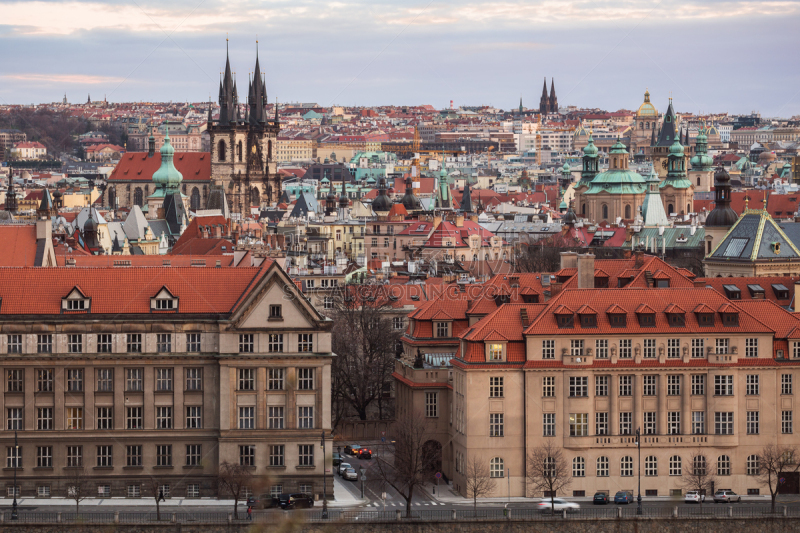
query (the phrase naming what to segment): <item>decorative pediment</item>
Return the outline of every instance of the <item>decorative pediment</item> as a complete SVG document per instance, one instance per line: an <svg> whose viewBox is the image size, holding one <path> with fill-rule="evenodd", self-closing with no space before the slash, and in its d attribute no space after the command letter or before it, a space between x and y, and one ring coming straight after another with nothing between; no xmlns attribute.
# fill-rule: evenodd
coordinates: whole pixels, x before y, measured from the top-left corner
<svg viewBox="0 0 800 533"><path fill-rule="evenodd" d="M91 305L91 298L84 293L79 286L76 285L66 296L62 298L62 312L89 312Z"/></svg>

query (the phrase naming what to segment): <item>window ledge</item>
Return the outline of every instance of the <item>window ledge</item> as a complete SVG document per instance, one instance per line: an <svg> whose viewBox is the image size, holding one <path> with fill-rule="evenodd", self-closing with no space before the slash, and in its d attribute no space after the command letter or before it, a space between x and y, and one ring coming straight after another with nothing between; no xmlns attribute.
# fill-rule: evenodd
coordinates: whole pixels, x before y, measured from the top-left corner
<svg viewBox="0 0 800 533"><path fill-rule="evenodd" d="M310 465L312 466L296 466L295 468L298 470L313 470L317 468L315 465Z"/></svg>
<svg viewBox="0 0 800 533"><path fill-rule="evenodd" d="M170 466L172 465L168 466L154 466L151 468L156 469L163 470L170 469L174 469L174 466Z"/></svg>
<svg viewBox="0 0 800 533"><path fill-rule="evenodd" d="M53 467L34 467L33 470L36 471L52 471L53 469Z"/></svg>
<svg viewBox="0 0 800 533"><path fill-rule="evenodd" d="M16 468L12 467L5 467L1 470L11 472L16 470L17 471L21 471L25 469L23 468L25 467L21 466Z"/></svg>
<svg viewBox="0 0 800 533"><path fill-rule="evenodd" d="M112 470L115 468L112 466L96 466L91 468L93 468L93 470Z"/></svg>
<svg viewBox="0 0 800 533"><path fill-rule="evenodd" d="M203 470L203 466L199 465L184 465L182 468L186 470Z"/></svg>
<svg viewBox="0 0 800 533"><path fill-rule="evenodd" d="M269 317L268 320L268 322L280 322L284 320L284 318L282 317Z"/></svg>
<svg viewBox="0 0 800 533"><path fill-rule="evenodd" d="M268 469L277 470L285 470L286 468L286 466L284 465L282 466L267 466ZM296 467L299 468L308 468L306 467Z"/></svg>

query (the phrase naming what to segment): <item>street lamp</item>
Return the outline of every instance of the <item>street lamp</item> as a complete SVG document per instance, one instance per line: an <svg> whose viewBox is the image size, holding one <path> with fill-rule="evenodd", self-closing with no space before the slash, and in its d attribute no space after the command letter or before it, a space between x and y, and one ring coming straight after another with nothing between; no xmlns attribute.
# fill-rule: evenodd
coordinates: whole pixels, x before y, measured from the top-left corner
<svg viewBox="0 0 800 533"><path fill-rule="evenodd" d="M638 491L637 500L637 515L642 515L642 508L641 485L641 449L640 428L637 428L636 433L638 452L638 486L637 493Z"/></svg>
<svg viewBox="0 0 800 533"><path fill-rule="evenodd" d="M327 489L326 482L327 484L326 469L326 449L325 434L322 430L321 439L321 445L323 452L322 464L323 468L323 503L322 516L323 520L328 518L327 501Z"/></svg>
<svg viewBox="0 0 800 533"><path fill-rule="evenodd" d="M15 452L14 461L14 478L13 487L14 497L12 505L12 510L11 519L17 521L18 517L17 488L16 482L17 478L17 466L19 459L18 442L17 435L17 431L15 431L15 435L14 448Z"/></svg>

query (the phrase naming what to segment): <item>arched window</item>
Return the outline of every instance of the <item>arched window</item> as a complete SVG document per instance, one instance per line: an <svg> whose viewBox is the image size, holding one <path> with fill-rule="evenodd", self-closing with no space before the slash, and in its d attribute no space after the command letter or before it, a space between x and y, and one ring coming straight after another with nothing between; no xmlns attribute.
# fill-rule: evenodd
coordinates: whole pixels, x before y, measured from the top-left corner
<svg viewBox="0 0 800 533"><path fill-rule="evenodd" d="M687 208L685 214L688 214L692 212L692 208L691 204L687 204Z"/></svg>
<svg viewBox="0 0 800 533"><path fill-rule="evenodd" d="M613 163L613 168L616 169L618 168L617 163L617 159L616 157L612 159Z"/></svg>
<svg viewBox="0 0 800 533"><path fill-rule="evenodd" d="M478 261L478 256L477 254L473 254L473 256L472 260L474 261Z"/></svg>
<svg viewBox="0 0 800 533"><path fill-rule="evenodd" d="M574 457L572 464L572 473L573 477L585 477L585 460L581 457Z"/></svg>
<svg viewBox="0 0 800 533"><path fill-rule="evenodd" d="M648 122L646 122L646 129L650 129L650 123Z"/></svg>
<svg viewBox="0 0 800 533"><path fill-rule="evenodd" d="M727 476L731 475L731 464L730 457L726 455L720 455L717 460L717 476Z"/></svg>
<svg viewBox="0 0 800 533"><path fill-rule="evenodd" d="M272 159L272 140L269 140L268 143L268 148L267 152L268 156L268 161L271 161Z"/></svg>
<svg viewBox="0 0 800 533"><path fill-rule="evenodd" d="M461 256L461 259L460 259L462 262L465 261L465 256L463 253Z"/></svg>
<svg viewBox="0 0 800 533"><path fill-rule="evenodd" d="M645 123L643 122L641 123L640 124L640 129L644 129L644 125Z"/></svg>
<svg viewBox="0 0 800 533"><path fill-rule="evenodd" d="M673 213L675 212L673 204L669 203L667 207L667 215L669 216Z"/></svg>
<svg viewBox="0 0 800 533"><path fill-rule="evenodd" d="M608 206L604 204L602 207L602 218L604 219L608 219Z"/></svg>
<svg viewBox="0 0 800 533"><path fill-rule="evenodd" d="M490 256L488 252L486 252L484 256L484 260L487 261L491 260L490 259Z"/></svg>
<svg viewBox="0 0 800 533"><path fill-rule="evenodd" d="M190 198L190 208L192 211L196 211L200 209L200 193L198 187L193 187Z"/></svg>
<svg viewBox="0 0 800 533"><path fill-rule="evenodd" d="M651 455L645 458L645 476L657 476L658 474L657 458Z"/></svg>
<svg viewBox="0 0 800 533"><path fill-rule="evenodd" d="M623 477L633 477L633 458L630 456L625 456L621 458L620 465L620 475Z"/></svg>
<svg viewBox="0 0 800 533"><path fill-rule="evenodd" d="M503 254L503 259L504 261L507 260L507 254L505 251Z"/></svg>
<svg viewBox="0 0 800 533"><path fill-rule="evenodd" d="M250 199L251 205L254 206L260 206L260 192L258 188L254 186L251 190Z"/></svg>
<svg viewBox="0 0 800 533"><path fill-rule="evenodd" d="M746 468L747 475L756 476L760 474L760 463L758 455L751 455L747 457Z"/></svg>
<svg viewBox="0 0 800 533"><path fill-rule="evenodd" d="M503 478L505 473L504 462L502 458L496 457L490 460L490 478Z"/></svg>
<svg viewBox="0 0 800 533"><path fill-rule="evenodd" d="M243 154L242 141L240 140L237 145L237 154L238 162L242 162L243 156Z"/></svg>
<svg viewBox="0 0 800 533"><path fill-rule="evenodd" d="M220 140L218 144L218 160L221 161L226 161L226 145L224 140Z"/></svg>
<svg viewBox="0 0 800 533"><path fill-rule="evenodd" d="M701 180L699 176L697 179L697 186L699 187L701 183L700 184Z"/></svg>
<svg viewBox="0 0 800 533"><path fill-rule="evenodd" d="M706 460L704 456L698 455L693 458L692 471L693 469L692 476L706 476Z"/></svg>
<svg viewBox="0 0 800 533"><path fill-rule="evenodd" d="M143 204L143 192L141 188L137 187L134 191L134 205L137 205L141 207Z"/></svg>
<svg viewBox="0 0 800 533"><path fill-rule="evenodd" d="M108 192L108 206L112 209L116 207L116 192L115 187L109 187Z"/></svg>
<svg viewBox="0 0 800 533"><path fill-rule="evenodd" d="M609 477L609 461L608 457L602 456L597 459L597 471L596 475L599 477Z"/></svg>
<svg viewBox="0 0 800 533"><path fill-rule="evenodd" d="M625 219L630 219L631 217L631 207L630 205L626 205L625 208Z"/></svg>
<svg viewBox="0 0 800 533"><path fill-rule="evenodd" d="M675 455L670 457L669 464L669 476L682 476L682 461L680 456Z"/></svg>
<svg viewBox="0 0 800 533"><path fill-rule="evenodd" d="M581 212L584 217L586 214L586 203L582 204Z"/></svg>

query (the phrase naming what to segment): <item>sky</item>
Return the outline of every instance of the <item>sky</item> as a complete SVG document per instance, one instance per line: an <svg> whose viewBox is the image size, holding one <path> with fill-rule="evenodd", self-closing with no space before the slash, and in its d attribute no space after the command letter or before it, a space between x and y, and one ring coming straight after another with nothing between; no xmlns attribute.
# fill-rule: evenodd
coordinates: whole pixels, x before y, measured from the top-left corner
<svg viewBox="0 0 800 533"><path fill-rule="evenodd" d="M759 112L764 117L800 115L800 61L797 54L800 0L573 0L562 1L482 0L338 0L169 0L0 0L0 105L61 101L65 92L70 102L107 98L111 102L150 101L201 101L217 97L220 73L224 68L227 42L241 98L245 98L249 72L254 68L257 46L270 100L285 102L315 102L321 105L431 105L435 106L490 105L505 109L517 108L521 97L525 107L537 108L544 78L554 78L559 104L615 110L637 109L647 88L656 107L663 112L671 95L677 112Z"/></svg>

